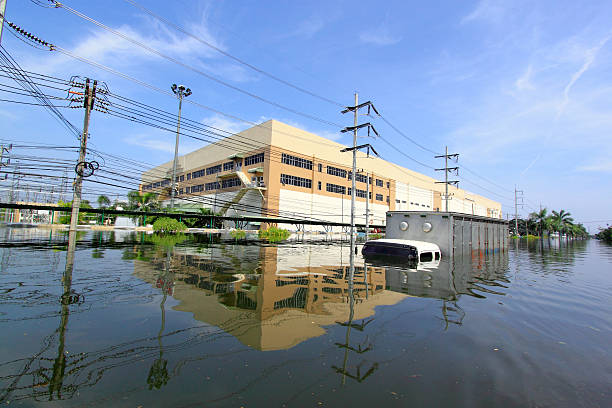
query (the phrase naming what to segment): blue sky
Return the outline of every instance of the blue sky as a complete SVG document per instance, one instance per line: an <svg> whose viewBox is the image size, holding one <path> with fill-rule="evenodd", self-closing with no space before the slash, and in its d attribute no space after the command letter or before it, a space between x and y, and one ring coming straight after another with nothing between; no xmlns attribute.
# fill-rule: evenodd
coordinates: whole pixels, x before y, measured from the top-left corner
<svg viewBox="0 0 612 408"><path fill-rule="evenodd" d="M361 100L372 100L384 116L404 133L432 150L442 151L447 144L450 151L460 153L459 167L463 165L487 180L462 170L460 187L502 201L505 213L511 211L515 183L525 194L524 215L540 205L570 211L578 221L609 220L612 197L612 116L609 112L612 106L612 3L605 1L389 1L381 3L345 1L148 1L141 4L227 52L298 86L349 106L357 90ZM166 90L173 83L184 83L194 91L189 99L252 122L274 118L348 144L336 126L324 124L253 99L146 51L60 8L43 8L31 1L8 0L7 18L49 42ZM164 53L234 85L275 102L336 124L351 125L353 120L340 114L338 107L278 83L226 57L154 19L124 0L93 2L67 0L63 3ZM175 112L178 101L56 52L36 50L15 38L5 29L1 43L25 69L64 78L79 74L105 81L112 92ZM156 164L172 159L174 135L94 112L90 132L97 149ZM43 108L18 106L0 102L1 138L70 145L76 141ZM372 119L384 139L412 157L435 168L442 164L379 120ZM247 124L187 103L182 114L186 117L233 131L244 129ZM382 141L371 141L384 158L434 177L434 172L407 159ZM78 128L82 123L82 110L67 110L66 115ZM183 138L182 153L202 146L201 142ZM593 230L606 222L586 224Z"/></svg>

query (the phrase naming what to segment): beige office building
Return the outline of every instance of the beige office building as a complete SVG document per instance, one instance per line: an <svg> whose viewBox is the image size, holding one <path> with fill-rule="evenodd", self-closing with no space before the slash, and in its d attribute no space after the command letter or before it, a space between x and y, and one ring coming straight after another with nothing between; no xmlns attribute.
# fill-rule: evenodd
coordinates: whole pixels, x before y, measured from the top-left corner
<svg viewBox="0 0 612 408"><path fill-rule="evenodd" d="M248 215L306 219L348 223L350 219L352 152L341 152L346 146L275 120L271 120L179 157L177 165L177 207L205 207L226 215ZM445 209L444 184L437 184L435 179L358 151L356 185L356 223L364 223L367 199L371 225L384 225L385 213L390 210L441 211ZM451 186L449 190L449 211L498 218L502 217L501 204L482 196ZM142 192L160 192L162 200L167 203L172 169L171 161L142 174ZM323 230L322 226L306 226L306 230Z"/></svg>

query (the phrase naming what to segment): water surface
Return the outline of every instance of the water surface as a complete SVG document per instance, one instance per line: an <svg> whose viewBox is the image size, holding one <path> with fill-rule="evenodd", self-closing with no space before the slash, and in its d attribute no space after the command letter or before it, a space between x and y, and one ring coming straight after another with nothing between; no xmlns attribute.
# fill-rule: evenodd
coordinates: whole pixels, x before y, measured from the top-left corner
<svg viewBox="0 0 612 408"><path fill-rule="evenodd" d="M393 265L366 262L357 255L353 282L349 281L349 251L346 241L292 241L280 244L238 243L206 235L171 238L131 233L80 233L71 274L66 271L67 234L45 230L2 228L0 238L0 403L20 406L217 407L421 406L508 407L610 407L612 383L612 306L612 248L596 241L521 243L505 252L490 254L477 253L437 264Z"/></svg>

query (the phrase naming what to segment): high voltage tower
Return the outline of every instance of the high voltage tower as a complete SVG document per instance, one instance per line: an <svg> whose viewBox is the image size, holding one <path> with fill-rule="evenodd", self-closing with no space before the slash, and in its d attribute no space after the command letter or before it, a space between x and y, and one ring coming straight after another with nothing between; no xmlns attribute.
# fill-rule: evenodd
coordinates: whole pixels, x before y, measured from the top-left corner
<svg viewBox="0 0 612 408"><path fill-rule="evenodd" d="M514 199L515 215L514 213L515 221L515 229L516 227L515 233L518 237L518 208L519 204L522 208L524 205L524 191L520 190L517 190L517 186L515 184L514 195ZM520 199L520 203L518 202Z"/></svg>
<svg viewBox="0 0 612 408"><path fill-rule="evenodd" d="M436 182L436 184L445 184L445 192L444 196L445 202L445 212L449 212L448 203L451 198L449 195L448 188L449 184L457 186L459 182L458 180L448 180L449 173L454 172L455 175L458 175L459 171L459 166L451 167L448 166L448 158L452 159L456 163L458 162L458 158L459 154L456 153L452 154L448 154L448 146L445 146L445 155L437 155L433 157L438 158L445 158L445 168L435 169L435 171L444 171L445 181L443 182Z"/></svg>
<svg viewBox="0 0 612 408"><path fill-rule="evenodd" d="M351 203L350 232L351 260L353 259L355 250L355 210L356 188L356 178L357 168L356 164L357 156L357 150L367 148L369 153L370 148L376 153L370 144L366 144L358 146L357 141L358 133L359 129L367 128L369 137L371 131L378 136L380 136L373 125L369 122L362 124L358 124L359 109L367 108L368 115L372 109L377 115L378 112L371 101L359 104L358 99L358 93L354 93L354 106L350 106L341 111L342 115L349 112L354 112L354 121L353 126L346 127L340 131L343 133L353 131L353 143L352 147L340 150L341 152L352 151ZM351 266L352 270L351 276L354 271L353 266ZM367 196L365 200L370 200Z"/></svg>

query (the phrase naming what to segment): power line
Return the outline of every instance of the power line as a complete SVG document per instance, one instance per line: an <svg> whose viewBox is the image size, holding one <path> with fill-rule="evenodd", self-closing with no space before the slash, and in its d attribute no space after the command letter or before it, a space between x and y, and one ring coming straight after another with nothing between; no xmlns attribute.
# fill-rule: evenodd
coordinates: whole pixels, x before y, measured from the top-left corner
<svg viewBox="0 0 612 408"><path fill-rule="evenodd" d="M112 28L80 12L54 0L49 0L54 2L57 8L62 8L79 17L113 34L158 56L193 72L228 88L270 105L284 110L291 113L337 128L343 127L336 123L303 112L273 101L264 97L231 84L223 80L205 72L189 64L185 63L135 39Z"/></svg>
<svg viewBox="0 0 612 408"><path fill-rule="evenodd" d="M344 105L328 98L315 93L309 90L294 84L255 66L235 56L194 34L186 30L182 27L155 13L133 0L124 0L129 3L158 20L172 27L178 31L213 49L223 55L267 77L301 92L308 95L312 96L321 100L340 107L344 107Z"/></svg>

